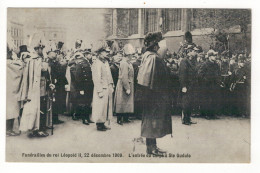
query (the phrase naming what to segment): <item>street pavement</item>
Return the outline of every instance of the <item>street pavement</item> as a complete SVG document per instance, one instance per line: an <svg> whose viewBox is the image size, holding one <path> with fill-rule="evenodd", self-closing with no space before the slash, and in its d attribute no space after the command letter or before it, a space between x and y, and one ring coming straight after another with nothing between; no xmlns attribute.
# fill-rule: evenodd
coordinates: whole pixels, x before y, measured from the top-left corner
<svg viewBox="0 0 260 173"><path fill-rule="evenodd" d="M158 147L168 151L164 157L153 157L146 154L145 138L140 138L141 120L135 120L122 126L117 124L114 116L111 122L111 130L104 132L97 131L95 124L83 125L81 121L73 121L69 116L60 116L61 120L65 121L65 124L55 125L54 134L44 138L28 138L26 134L22 134L16 137L6 137L6 161L17 162L150 162L197 163L246 163L250 162L250 119L245 118L225 117L215 120L208 120L201 118L192 118L198 123L190 126L182 125L180 116L172 116L172 122L173 134L156 140Z"/></svg>

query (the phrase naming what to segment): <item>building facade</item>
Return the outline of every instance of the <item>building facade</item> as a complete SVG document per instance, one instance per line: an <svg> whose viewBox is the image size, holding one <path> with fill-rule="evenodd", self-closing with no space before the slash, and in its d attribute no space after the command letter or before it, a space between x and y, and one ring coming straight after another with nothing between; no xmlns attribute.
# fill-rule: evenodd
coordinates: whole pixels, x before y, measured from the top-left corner
<svg viewBox="0 0 260 173"><path fill-rule="evenodd" d="M19 22L9 21L7 27L7 32L10 37L11 35L11 38L17 50L19 47L20 46L24 44L24 37L23 24L17 23Z"/></svg>
<svg viewBox="0 0 260 173"><path fill-rule="evenodd" d="M183 42L183 36L186 31L190 31L192 33L194 42L202 47L205 51L209 50L211 46L215 44L216 40L216 34L220 32L227 34L228 42L227 49L234 51L241 48L246 49L246 51L250 51L251 47L251 10L240 10L218 9L182 9L178 8L164 9L147 8L145 9L111 9L109 14L107 14L107 31L108 35L107 40L116 40L122 42L123 44L130 43L139 48L143 47L143 40L145 35L149 32L161 31L167 43L168 49L172 52L177 52L180 46L180 43Z"/></svg>

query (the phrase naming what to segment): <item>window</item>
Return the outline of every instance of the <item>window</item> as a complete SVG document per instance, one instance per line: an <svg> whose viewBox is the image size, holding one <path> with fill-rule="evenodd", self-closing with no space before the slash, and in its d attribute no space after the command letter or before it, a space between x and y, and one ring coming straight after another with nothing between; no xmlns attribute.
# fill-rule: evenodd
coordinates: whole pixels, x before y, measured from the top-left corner
<svg viewBox="0 0 260 173"><path fill-rule="evenodd" d="M214 22L215 10L213 9L192 9L191 12L191 28L192 30L196 29L200 29L204 28L213 27L211 26Z"/></svg>
<svg viewBox="0 0 260 173"><path fill-rule="evenodd" d="M129 35L138 34L138 9L130 9L129 12Z"/></svg>
<svg viewBox="0 0 260 173"><path fill-rule="evenodd" d="M145 27L146 25L145 31L146 33L150 32L154 32L159 30L158 23L158 13L157 9L145 9L145 20L146 22Z"/></svg>
<svg viewBox="0 0 260 173"><path fill-rule="evenodd" d="M182 29L182 9L164 9L162 10L163 24L163 29L165 32L170 31L177 31Z"/></svg>

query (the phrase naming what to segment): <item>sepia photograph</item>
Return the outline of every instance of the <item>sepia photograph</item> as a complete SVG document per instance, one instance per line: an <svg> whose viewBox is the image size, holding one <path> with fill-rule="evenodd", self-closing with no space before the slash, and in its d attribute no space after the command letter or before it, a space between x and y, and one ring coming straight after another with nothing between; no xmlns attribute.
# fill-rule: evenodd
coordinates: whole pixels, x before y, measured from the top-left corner
<svg viewBox="0 0 260 173"><path fill-rule="evenodd" d="M6 47L6 101L5 162L72 163L251 163L251 45L252 9L248 8L43 8L7 7Z"/></svg>

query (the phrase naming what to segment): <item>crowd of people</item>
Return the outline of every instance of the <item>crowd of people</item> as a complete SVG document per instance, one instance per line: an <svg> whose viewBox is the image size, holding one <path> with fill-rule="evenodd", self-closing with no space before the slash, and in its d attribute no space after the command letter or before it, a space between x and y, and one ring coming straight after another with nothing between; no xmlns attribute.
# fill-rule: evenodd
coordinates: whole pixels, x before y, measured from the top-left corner
<svg viewBox="0 0 260 173"><path fill-rule="evenodd" d="M96 43L89 48L84 48L81 40L76 40L74 51L63 51L63 42L58 42L55 49L45 50L45 45L40 41L33 48L34 50L29 52L26 45L20 46L20 50L17 54L7 45L7 111L6 136L16 136L21 134L13 131L14 120L19 119L19 131L27 133L29 137L48 137L48 129L53 130L53 124L60 124L65 123L59 119L59 115L70 115L74 121L81 120L84 125L95 123L98 131L106 131L111 129L111 116L117 116L117 124L130 123L132 119L142 119L141 136L146 138L147 154L160 155L165 152L157 147L156 139L172 133L172 115L181 115L183 125L197 124L190 117L199 116L208 119L216 119L223 115L250 117L251 55L243 52L236 53L226 50L219 52L212 47L206 54L201 47L193 43L191 32L185 32L184 41L177 52L170 52L160 32L146 34L144 41L144 48L136 48L130 44L123 44L115 41L111 44L104 41Z"/></svg>

